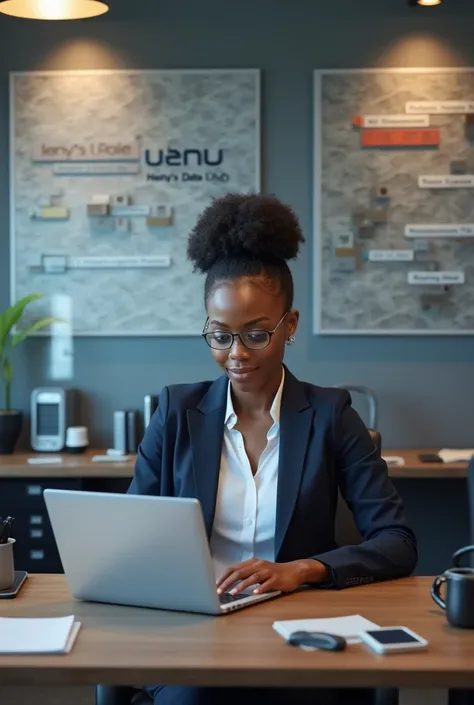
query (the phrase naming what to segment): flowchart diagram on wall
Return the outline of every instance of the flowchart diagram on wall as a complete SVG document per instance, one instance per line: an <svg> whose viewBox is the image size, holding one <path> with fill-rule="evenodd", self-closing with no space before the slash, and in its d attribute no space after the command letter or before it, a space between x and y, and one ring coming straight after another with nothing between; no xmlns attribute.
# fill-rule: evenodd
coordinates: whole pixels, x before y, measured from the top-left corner
<svg viewBox="0 0 474 705"><path fill-rule="evenodd" d="M315 331L328 334L474 334L474 69L372 69L315 71L315 179L314 183L315 227Z"/></svg>
<svg viewBox="0 0 474 705"><path fill-rule="evenodd" d="M33 315L49 315L58 308L53 304L56 297L67 297L72 315L72 331L77 335L192 335L201 333L204 319L202 276L195 274L186 258L187 238L198 216L213 198L231 191L252 192L260 189L260 105L259 72L254 70L116 71L12 73L11 78L11 247L12 251L11 292L13 301L31 292L42 292L46 297L31 308Z"/></svg>

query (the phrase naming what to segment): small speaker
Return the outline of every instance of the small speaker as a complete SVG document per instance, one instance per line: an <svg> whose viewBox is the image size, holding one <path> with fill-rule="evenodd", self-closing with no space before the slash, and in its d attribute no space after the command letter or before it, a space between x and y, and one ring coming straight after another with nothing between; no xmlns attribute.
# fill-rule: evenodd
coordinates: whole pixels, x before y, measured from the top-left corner
<svg viewBox="0 0 474 705"><path fill-rule="evenodd" d="M127 412L123 410L114 411L113 420L113 448L125 454L128 450L127 435Z"/></svg>
<svg viewBox="0 0 474 705"><path fill-rule="evenodd" d="M31 394L31 425L30 440L32 449L38 452L61 452L65 445L67 427L76 425L76 391L57 387L35 388Z"/></svg>
<svg viewBox="0 0 474 705"><path fill-rule="evenodd" d="M137 413L133 410L128 410L127 413L127 451L130 453L136 453L138 446L138 438L137 417Z"/></svg>
<svg viewBox="0 0 474 705"><path fill-rule="evenodd" d="M146 395L144 398L144 429L148 426L155 411L158 405L158 397L154 395Z"/></svg>

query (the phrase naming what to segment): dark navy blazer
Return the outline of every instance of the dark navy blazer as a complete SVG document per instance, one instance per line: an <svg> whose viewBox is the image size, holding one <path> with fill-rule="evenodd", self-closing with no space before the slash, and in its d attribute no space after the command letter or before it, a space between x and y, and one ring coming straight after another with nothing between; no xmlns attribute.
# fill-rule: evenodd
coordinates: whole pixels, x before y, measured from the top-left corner
<svg viewBox="0 0 474 705"><path fill-rule="evenodd" d="M387 468L360 417L352 407L350 395L346 390L319 387L299 381L286 369L280 416L280 438L275 545L275 561L285 562L303 558L315 558L332 568L333 587L339 588L409 575L417 564L416 537L407 525L401 499L388 477ZM223 376L214 381L165 387L160 396L160 401L139 447L134 476L128 493L199 498L209 538L213 525L222 447L228 378ZM363 539L362 544L338 547L335 540L335 518L339 489L348 504Z"/></svg>

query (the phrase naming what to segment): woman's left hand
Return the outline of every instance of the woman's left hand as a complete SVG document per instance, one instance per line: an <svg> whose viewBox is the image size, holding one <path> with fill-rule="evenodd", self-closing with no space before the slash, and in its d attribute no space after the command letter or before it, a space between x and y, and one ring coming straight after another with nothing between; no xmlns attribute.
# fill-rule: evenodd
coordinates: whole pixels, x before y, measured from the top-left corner
<svg viewBox="0 0 474 705"><path fill-rule="evenodd" d="M253 558L229 568L217 582L218 594L228 591L235 595L256 584L255 594L262 593L274 590L279 590L283 592L292 592L305 583L314 582L324 582L328 577L328 568L323 564L315 560L299 560L286 563L277 563Z"/></svg>

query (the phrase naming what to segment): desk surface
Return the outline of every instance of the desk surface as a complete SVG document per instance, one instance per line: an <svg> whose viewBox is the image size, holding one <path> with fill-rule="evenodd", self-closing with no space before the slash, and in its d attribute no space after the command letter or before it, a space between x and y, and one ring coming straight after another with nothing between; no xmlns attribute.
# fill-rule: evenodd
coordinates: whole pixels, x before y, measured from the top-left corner
<svg viewBox="0 0 474 705"><path fill-rule="evenodd" d="M0 478L29 478L38 477L61 478L132 478L135 459L134 455L127 461L98 463L90 461L94 454L103 454L103 450L94 450L81 455L62 454L63 461L59 464L53 463L49 464L33 465L28 464L27 458L42 455L33 453L17 453L7 456L0 456ZM428 449L416 449L402 450L384 449L382 453L386 456L402 456L405 460L405 466L389 466L389 475L394 478L431 479L440 478L458 479L467 477L467 463L422 463L418 457L419 453L434 453L438 450Z"/></svg>
<svg viewBox="0 0 474 705"><path fill-rule="evenodd" d="M290 595L225 616L216 617L80 602L71 599L63 575L31 575L18 599L0 601L0 616L46 617L74 614L83 625L72 652L66 656L0 656L0 685L33 685L170 683L168 684L283 686L388 686L429 688L474 687L474 630L457 630L449 627L443 614L431 600L429 592L431 578L413 578L337 591L311 591ZM431 642L427 652L379 657L362 645L351 645L342 653L306 652L289 646L271 627L275 620L349 615L358 613L382 625L407 625Z"/></svg>

